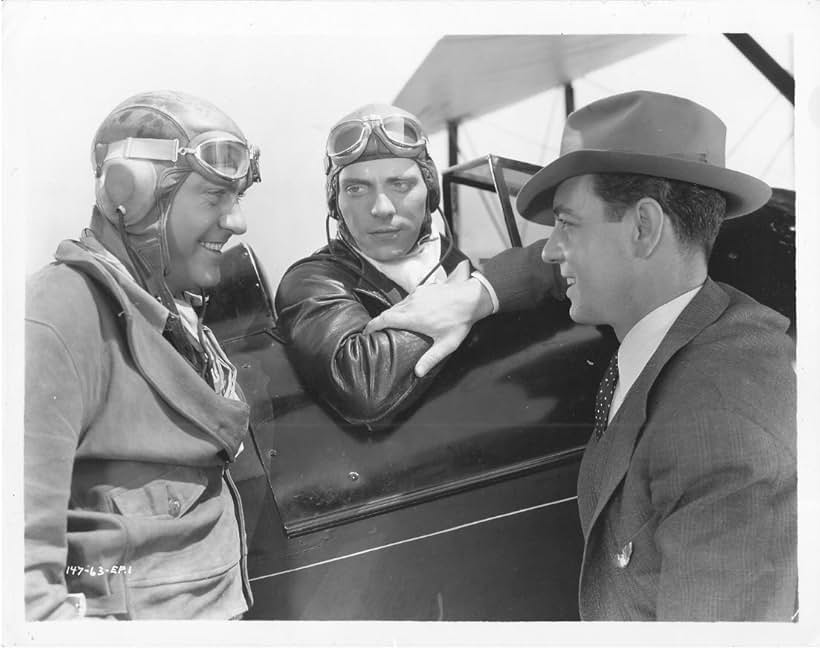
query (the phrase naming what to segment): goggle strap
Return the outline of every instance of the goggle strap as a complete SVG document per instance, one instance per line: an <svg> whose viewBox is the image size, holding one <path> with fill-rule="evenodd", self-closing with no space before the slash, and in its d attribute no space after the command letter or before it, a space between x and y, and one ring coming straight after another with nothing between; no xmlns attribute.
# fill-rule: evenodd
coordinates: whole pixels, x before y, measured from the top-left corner
<svg viewBox="0 0 820 651"><path fill-rule="evenodd" d="M129 137L107 145L107 150L103 162L117 158L127 158L170 161L176 163L180 155L192 154L197 158L199 163L222 178L229 180L239 180L227 176L215 170L203 160L198 159L198 147L192 148L180 148L178 139L158 139ZM253 177L253 181L262 180L258 168L259 149L255 147L249 147L249 170Z"/></svg>
<svg viewBox="0 0 820 651"><path fill-rule="evenodd" d="M130 137L108 144L104 158L100 161L100 156L96 154L98 170L103 162L117 158L127 158L169 161L176 163L180 155L192 154L199 164L223 179L233 181L250 176L250 183L261 181L258 162L259 156L259 148L246 145L237 139L242 144L248 149L249 161L249 168L246 173L235 178L222 174L198 156L198 147L192 148L180 148L178 139L158 139Z"/></svg>
<svg viewBox="0 0 820 651"><path fill-rule="evenodd" d="M179 142L177 138L172 140L128 137L128 138L109 144L105 160L109 160L113 158L132 158L169 161L176 162L178 157L179 149Z"/></svg>

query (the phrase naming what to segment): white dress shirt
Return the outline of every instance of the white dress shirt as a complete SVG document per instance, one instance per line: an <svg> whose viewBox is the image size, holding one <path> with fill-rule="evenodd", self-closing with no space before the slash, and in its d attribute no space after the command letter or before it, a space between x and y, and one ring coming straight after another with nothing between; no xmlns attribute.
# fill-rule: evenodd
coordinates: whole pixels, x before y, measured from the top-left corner
<svg viewBox="0 0 820 651"><path fill-rule="evenodd" d="M658 307L644 317L632 327L621 342L618 352L618 364L619 378L613 396L607 422L611 422L632 386L678 317L702 287L701 285Z"/></svg>

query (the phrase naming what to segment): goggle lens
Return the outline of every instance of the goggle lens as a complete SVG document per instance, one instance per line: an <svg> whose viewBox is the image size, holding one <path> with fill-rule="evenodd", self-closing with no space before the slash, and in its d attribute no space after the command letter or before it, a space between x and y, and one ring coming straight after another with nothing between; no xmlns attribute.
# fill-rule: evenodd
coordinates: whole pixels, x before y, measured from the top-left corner
<svg viewBox="0 0 820 651"><path fill-rule="evenodd" d="M331 155L337 155L346 153L356 147L369 132L369 131L362 122L347 122L338 126L331 135L328 145L328 150Z"/></svg>
<svg viewBox="0 0 820 651"><path fill-rule="evenodd" d="M215 140L203 143L197 149L198 157L203 163L211 168L218 174L228 179L236 180L247 175L250 165L250 152L244 144L238 142L223 140L219 141Z"/></svg>
<svg viewBox="0 0 820 651"><path fill-rule="evenodd" d="M386 136L392 141L397 144L407 146L415 146L419 144L423 141L424 137L416 123L406 118L399 116L390 116L382 119L382 127Z"/></svg>

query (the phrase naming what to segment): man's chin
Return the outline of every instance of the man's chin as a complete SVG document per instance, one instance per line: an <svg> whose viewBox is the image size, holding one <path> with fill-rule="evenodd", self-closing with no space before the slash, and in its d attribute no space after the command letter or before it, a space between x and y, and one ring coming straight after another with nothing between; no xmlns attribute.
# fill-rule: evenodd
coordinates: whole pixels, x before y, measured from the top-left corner
<svg viewBox="0 0 820 651"><path fill-rule="evenodd" d="M594 321L585 312L581 306L576 306L575 302L570 304L569 315L571 319L575 322L579 324L594 324Z"/></svg>
<svg viewBox="0 0 820 651"><path fill-rule="evenodd" d="M221 272L218 268L217 270L201 275L196 279L198 283L197 288L200 289L210 289L217 286L222 281Z"/></svg>
<svg viewBox="0 0 820 651"><path fill-rule="evenodd" d="M404 256L405 254L399 247L391 247L389 248L382 248L375 250L368 254L370 257L379 262L388 263L396 260Z"/></svg>

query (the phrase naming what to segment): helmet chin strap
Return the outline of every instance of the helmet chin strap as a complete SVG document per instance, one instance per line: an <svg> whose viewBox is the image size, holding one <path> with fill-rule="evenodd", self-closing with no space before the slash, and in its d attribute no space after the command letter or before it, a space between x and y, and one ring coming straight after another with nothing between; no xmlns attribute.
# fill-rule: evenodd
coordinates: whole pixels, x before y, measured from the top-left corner
<svg viewBox="0 0 820 651"><path fill-rule="evenodd" d="M160 265L163 272L163 276L167 274L170 267L170 252L167 239L167 223L176 194L190 173L191 169L182 169L178 167L171 167L162 171L157 183L156 200L160 213L158 217L159 237L161 258Z"/></svg>
<svg viewBox="0 0 820 651"><path fill-rule="evenodd" d="M145 257L149 250L160 246L158 242L138 250L133 246L126 230L124 219L125 213L119 206L117 210L118 218L118 228L119 234L133 268L136 272L138 282L147 292L157 299L174 315L178 315L178 311L173 297L164 280L163 270L154 268L146 262Z"/></svg>
<svg viewBox="0 0 820 651"><path fill-rule="evenodd" d="M181 184L177 182L172 187L168 182L169 178L164 178L164 189L171 188L171 192L157 197L156 208L159 212L156 222L156 226L159 232L147 242L141 246L133 241L127 230L125 223L125 209L121 206L117 207L117 226L118 234L141 286L173 314L178 317L178 310L173 296L165 281L170 265L170 257L167 242L166 225L175 194Z"/></svg>
<svg viewBox="0 0 820 651"><path fill-rule="evenodd" d="M125 220L126 212L123 206L116 207L118 234L128 256L131 266L137 277L137 279L141 286L148 291L148 286L147 279L150 275L150 269L143 259L131 245L130 240L127 234Z"/></svg>
<svg viewBox="0 0 820 651"><path fill-rule="evenodd" d="M178 317L178 310L174 297L165 280L170 268L170 253L167 240L167 224L176 194L190 171L170 168L163 171L158 183L156 206L159 212L157 223L158 232L156 237L153 241L142 247L136 248L131 245L130 238L124 238L129 255L134 254L149 271L143 279L143 286L150 294L156 298L174 315Z"/></svg>

